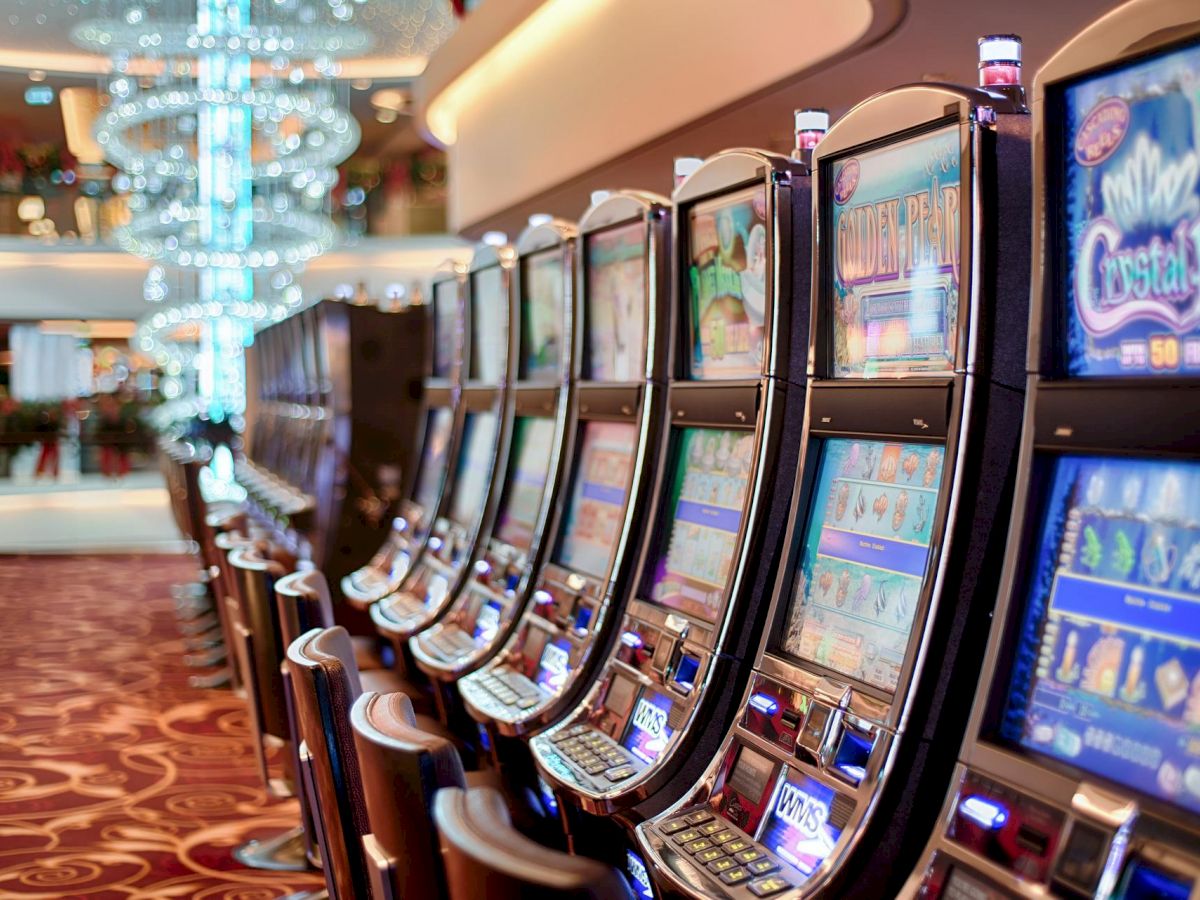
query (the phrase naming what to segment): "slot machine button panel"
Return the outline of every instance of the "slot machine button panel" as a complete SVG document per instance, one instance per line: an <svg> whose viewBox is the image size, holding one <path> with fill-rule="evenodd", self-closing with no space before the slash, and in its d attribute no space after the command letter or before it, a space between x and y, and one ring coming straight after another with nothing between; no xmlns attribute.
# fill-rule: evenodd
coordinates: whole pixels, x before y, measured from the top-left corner
<svg viewBox="0 0 1200 900"><path fill-rule="evenodd" d="M660 826L660 830L666 835L670 836L688 828L690 825L686 818L677 818L666 822Z"/></svg>

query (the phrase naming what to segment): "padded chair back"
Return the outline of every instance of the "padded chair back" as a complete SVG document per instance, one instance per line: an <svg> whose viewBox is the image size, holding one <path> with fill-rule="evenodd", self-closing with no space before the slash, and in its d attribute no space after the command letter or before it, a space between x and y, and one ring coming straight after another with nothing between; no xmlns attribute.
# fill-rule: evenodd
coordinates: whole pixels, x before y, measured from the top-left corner
<svg viewBox="0 0 1200 900"><path fill-rule="evenodd" d="M276 581L287 573L282 565L266 556L264 550L256 543L233 549L229 555L229 562L238 584L239 616L235 626L241 630L247 656L244 674L248 680L248 694L253 695L251 702L263 732L284 740L288 738L285 695L280 667L286 653L277 618L277 607L274 593Z"/></svg>
<svg viewBox="0 0 1200 900"><path fill-rule="evenodd" d="M410 699L403 693L380 694L367 691L354 704L351 715L371 833L363 839L374 900L438 900L446 895L445 878L433 824L433 798L441 787L465 788L464 770L457 749L447 738L419 729Z"/></svg>
<svg viewBox="0 0 1200 900"><path fill-rule="evenodd" d="M279 580L275 586L276 599L282 639L285 647L289 647L296 639L314 629L334 626L334 616L331 596L326 578L319 569L311 568L290 573Z"/></svg>
<svg viewBox="0 0 1200 900"><path fill-rule="evenodd" d="M523 900L530 897L578 900L632 900L633 895L623 876L613 868L598 861L552 850L525 837L513 827L502 795L493 788L481 787L467 790L448 788L439 791L434 800L434 819L442 850L451 900Z"/></svg>
<svg viewBox="0 0 1200 900"><path fill-rule="evenodd" d="M328 891L333 900L352 900L369 897L361 837L368 832L368 822L350 718L351 707L362 692L350 637L346 630L339 626L308 631L288 647L287 663L294 692L297 721L309 758L309 776L319 813L318 835Z"/></svg>

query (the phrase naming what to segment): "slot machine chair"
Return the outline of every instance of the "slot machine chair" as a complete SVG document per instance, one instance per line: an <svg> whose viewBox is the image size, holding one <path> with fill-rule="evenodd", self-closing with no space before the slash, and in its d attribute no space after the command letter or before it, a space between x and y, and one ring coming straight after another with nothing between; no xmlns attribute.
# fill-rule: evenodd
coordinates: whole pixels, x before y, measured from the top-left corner
<svg viewBox="0 0 1200 900"><path fill-rule="evenodd" d="M485 784L496 777L491 771L465 772L456 746L442 736L420 729L409 698L403 693L380 694L368 691L359 697L350 711L371 832L362 839L374 898L378 900L438 900L446 895L445 877L432 824L433 797L442 788Z"/></svg>
<svg viewBox="0 0 1200 900"><path fill-rule="evenodd" d="M531 840L513 828L502 794L491 788L483 787L468 789L450 787L439 790L434 799L434 821L442 851L451 900L523 900L530 897L582 900L623 900L634 897L623 876L615 869L598 861L551 850Z"/></svg>
<svg viewBox="0 0 1200 900"><path fill-rule="evenodd" d="M287 746L290 736L281 666L283 657L275 593L276 582L289 571L282 560L270 557L271 548L263 542L253 542L233 548L228 555L229 566L236 581L236 592L225 599L236 641L237 663L244 678L253 748L260 775L269 795L280 798L295 796L296 779L294 754ZM284 871L304 871L309 867L302 825L298 825L272 838L250 841L234 850L234 858L250 868ZM285 747L282 778L272 778L269 765L269 749Z"/></svg>
<svg viewBox="0 0 1200 900"><path fill-rule="evenodd" d="M348 632L341 626L328 628L316 628L302 635L288 647L287 660L299 734L304 740L299 754L304 763L304 777L313 804L318 842L330 898L342 900L369 896L362 837L371 831L351 720L351 708L363 692L363 683L355 663L353 646ZM413 715L415 726L426 732L439 735L449 743L452 738L435 719ZM376 684L391 680L393 692L399 682L389 671L375 672Z"/></svg>

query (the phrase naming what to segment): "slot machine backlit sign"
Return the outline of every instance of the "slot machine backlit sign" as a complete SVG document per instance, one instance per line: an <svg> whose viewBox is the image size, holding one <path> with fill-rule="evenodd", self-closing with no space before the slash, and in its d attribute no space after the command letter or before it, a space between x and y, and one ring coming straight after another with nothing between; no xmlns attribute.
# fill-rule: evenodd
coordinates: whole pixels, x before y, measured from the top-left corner
<svg viewBox="0 0 1200 900"><path fill-rule="evenodd" d="M569 649L562 645L563 641L555 641L546 645L541 658L536 680L538 684L551 691L556 691L562 688L570 671Z"/></svg>
<svg viewBox="0 0 1200 900"><path fill-rule="evenodd" d="M811 875L832 851L842 831L831 823L835 791L805 776L794 773L779 786L769 821L761 839L766 846L805 875Z"/></svg>
<svg viewBox="0 0 1200 900"><path fill-rule="evenodd" d="M1056 300L1065 304L1067 333L1065 367L1070 376L1138 376L1200 373L1200 156L1195 141L1200 118L1193 87L1200 75L1200 47L1176 51L1071 85L1062 92L1062 120L1067 124L1057 153L1061 160L1061 194L1056 209L1062 253Z"/></svg>
<svg viewBox="0 0 1200 900"><path fill-rule="evenodd" d="M668 723L672 705L670 700L658 694L648 694L638 699L635 707L628 733L623 743L624 747L645 763L653 763L665 748L673 732Z"/></svg>
<svg viewBox="0 0 1200 900"><path fill-rule="evenodd" d="M959 291L961 199L960 138L957 126L949 127L831 163L825 209L832 222L833 256L830 276L834 377L864 377L947 371L953 367Z"/></svg>

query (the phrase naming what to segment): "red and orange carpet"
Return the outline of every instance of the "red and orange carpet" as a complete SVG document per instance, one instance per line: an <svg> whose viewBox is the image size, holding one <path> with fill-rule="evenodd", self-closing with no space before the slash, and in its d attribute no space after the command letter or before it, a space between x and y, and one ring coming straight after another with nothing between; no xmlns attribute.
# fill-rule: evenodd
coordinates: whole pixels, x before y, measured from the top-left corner
<svg viewBox="0 0 1200 900"><path fill-rule="evenodd" d="M231 850L250 837L269 837L297 823L295 801L271 801L260 781L250 746L246 705L227 690L202 691L190 687L170 598L170 585L187 580L195 565L181 556L0 557L0 898L151 900L192 897L196 900L265 900L323 886L319 875L263 872L244 868L232 858Z"/></svg>

